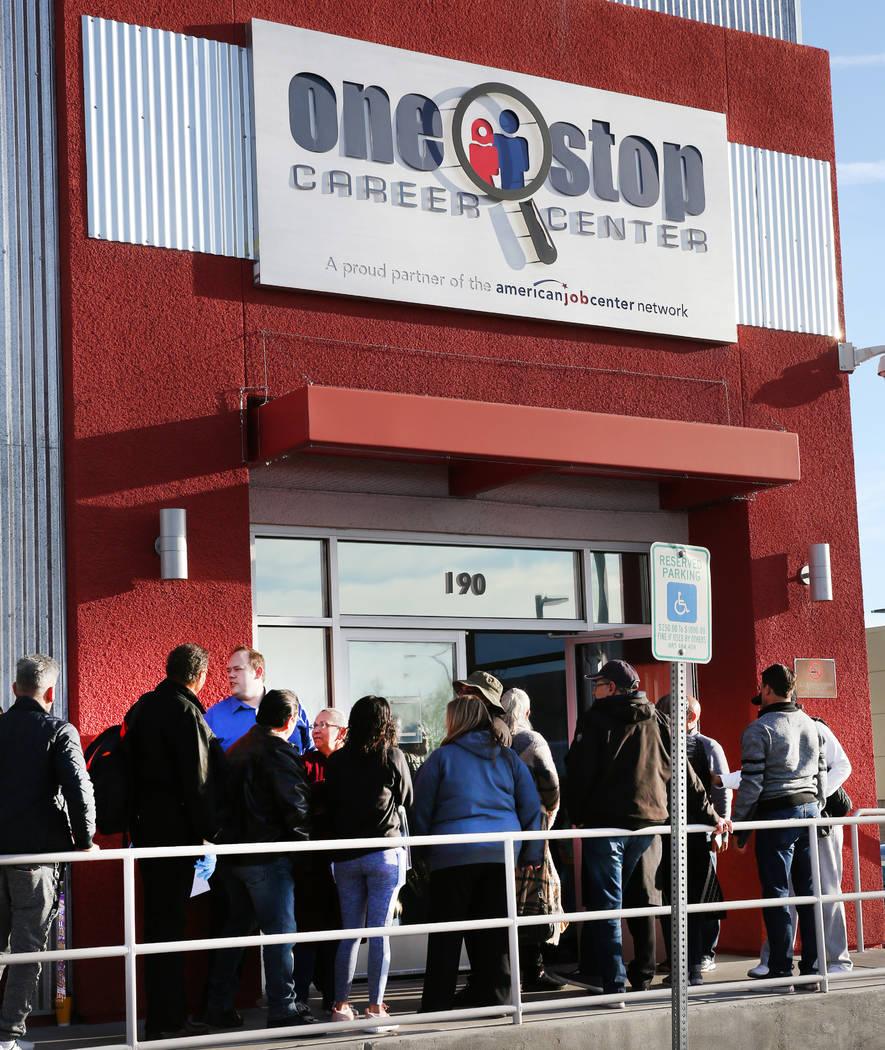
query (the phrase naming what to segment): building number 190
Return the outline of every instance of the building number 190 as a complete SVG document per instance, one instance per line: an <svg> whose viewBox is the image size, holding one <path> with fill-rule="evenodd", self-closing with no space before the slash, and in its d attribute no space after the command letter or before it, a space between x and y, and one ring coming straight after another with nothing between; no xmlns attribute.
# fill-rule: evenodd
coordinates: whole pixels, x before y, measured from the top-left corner
<svg viewBox="0 0 885 1050"><path fill-rule="evenodd" d="M451 571L445 573L445 594L454 594L454 587L458 586L458 594L464 595L470 592L478 596L484 594L486 589L486 579L482 573L471 574L467 572L461 572L456 575Z"/></svg>

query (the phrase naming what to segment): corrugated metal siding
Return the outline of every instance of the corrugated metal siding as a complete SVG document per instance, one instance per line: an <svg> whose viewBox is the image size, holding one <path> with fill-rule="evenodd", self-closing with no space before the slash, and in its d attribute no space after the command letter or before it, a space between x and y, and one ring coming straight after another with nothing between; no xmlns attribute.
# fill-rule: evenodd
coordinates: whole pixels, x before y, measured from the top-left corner
<svg viewBox="0 0 885 1050"><path fill-rule="evenodd" d="M658 12L734 29L794 42L801 42L801 30L799 4L801 0L613 0L625 5Z"/></svg>
<svg viewBox="0 0 885 1050"><path fill-rule="evenodd" d="M8 706L15 659L26 651L48 651L65 667L65 582L63 532L64 510L61 453L61 363L58 288L56 146L55 129L54 6L50 0L0 0L0 255L0 366L3 370L0 403L0 676L0 704ZM67 709L64 677L55 707L64 714Z"/></svg>
<svg viewBox="0 0 885 1050"><path fill-rule="evenodd" d="M838 290L829 163L740 145L730 144L736 261L737 315L739 324L841 337L838 310Z"/></svg>
<svg viewBox="0 0 885 1050"><path fill-rule="evenodd" d="M63 668L54 706L55 713L67 714L65 588L63 530L64 510L61 453L61 357L58 294L57 210L54 42L54 4L49 0L0 0L0 298L0 566L0 707L9 706L16 659L25 652L42 651L52 654ZM56 965L43 968L37 992L35 1013L52 1014L56 983ZM54 923L49 947L58 947Z"/></svg>
<svg viewBox="0 0 885 1050"><path fill-rule="evenodd" d="M87 152L89 235L94 237L234 257L253 258L252 117L250 55L249 50L204 39L86 16L82 17Z"/></svg>

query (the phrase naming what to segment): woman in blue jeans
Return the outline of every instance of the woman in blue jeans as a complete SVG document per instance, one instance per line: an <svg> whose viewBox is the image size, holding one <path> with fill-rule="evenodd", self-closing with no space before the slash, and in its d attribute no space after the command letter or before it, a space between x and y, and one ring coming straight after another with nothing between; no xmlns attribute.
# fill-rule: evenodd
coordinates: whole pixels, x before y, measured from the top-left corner
<svg viewBox="0 0 885 1050"><path fill-rule="evenodd" d="M401 835L399 807L411 807L412 788L408 765L396 745L396 732L387 700L381 697L364 696L355 703L350 713L345 745L329 756L326 774L327 800L331 833L336 838L387 838ZM386 848L347 849L333 854L333 872L339 896L343 928L375 927L389 925L395 903L406 876L405 850L401 847ZM339 1021L353 1021L358 1016L349 1001L359 946L357 938L340 942L335 963L335 1002L331 1019ZM370 1019L389 1017L383 998L390 961L389 937L370 938L368 968L369 1002L365 1016ZM385 1024L371 1029L382 1033L396 1028Z"/></svg>

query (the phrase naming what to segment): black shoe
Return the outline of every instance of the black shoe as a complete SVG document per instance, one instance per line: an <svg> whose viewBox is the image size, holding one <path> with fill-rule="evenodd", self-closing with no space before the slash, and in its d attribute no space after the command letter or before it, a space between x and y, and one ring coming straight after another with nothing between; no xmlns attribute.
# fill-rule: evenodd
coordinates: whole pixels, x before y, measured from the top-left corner
<svg viewBox="0 0 885 1050"><path fill-rule="evenodd" d="M207 1023L190 1020L186 1020L182 1027L172 1030L162 1030L158 1032L145 1031L145 1038L149 1040L159 1040L183 1038L194 1036L205 1035L209 1033L209 1026Z"/></svg>
<svg viewBox="0 0 885 1050"><path fill-rule="evenodd" d="M651 986L651 981L644 981L636 983L631 983L629 990L631 992L641 992L648 991Z"/></svg>
<svg viewBox="0 0 885 1050"><path fill-rule="evenodd" d="M286 1027L296 1025L308 1025L316 1023L316 1019L309 1007L306 1003L296 1002L293 1010L282 1018L267 1021L267 1027L271 1028Z"/></svg>
<svg viewBox="0 0 885 1050"><path fill-rule="evenodd" d="M207 1012L206 1018L211 1028L232 1029L243 1027L244 1020L241 1014L235 1009L229 1009L220 1011L211 1011Z"/></svg>
<svg viewBox="0 0 885 1050"><path fill-rule="evenodd" d="M529 979L522 981L522 992L536 992L557 991L565 986L566 981L557 975L545 970L541 970L540 972Z"/></svg>
<svg viewBox="0 0 885 1050"><path fill-rule="evenodd" d="M600 994L602 991L602 979L597 975L588 974L579 969L578 969L562 975L568 984L572 984Z"/></svg>

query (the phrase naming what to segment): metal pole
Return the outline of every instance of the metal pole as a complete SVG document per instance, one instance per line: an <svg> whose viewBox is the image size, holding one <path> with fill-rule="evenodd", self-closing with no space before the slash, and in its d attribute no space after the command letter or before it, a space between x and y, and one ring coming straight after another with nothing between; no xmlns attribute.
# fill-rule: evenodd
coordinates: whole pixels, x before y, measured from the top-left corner
<svg viewBox="0 0 885 1050"><path fill-rule="evenodd" d="M670 954L672 1050L688 1050L687 1019L688 992L687 975L687 827L686 714L686 662L671 662L670 714L671 730L671 774L670 797L671 819L671 945Z"/></svg>
<svg viewBox="0 0 885 1050"><path fill-rule="evenodd" d="M852 848L853 858L854 892L861 892L859 848L859 825L855 823L852 827ZM865 952L863 921L862 900L855 900L857 947L858 952Z"/></svg>
<svg viewBox="0 0 885 1050"><path fill-rule="evenodd" d="M822 892L821 883L817 825L809 825L807 829L809 837L809 846L811 865L813 892L817 899L814 906L817 944L817 965L822 991L828 991L828 961L826 957L825 931L823 913L823 904L820 898Z"/></svg>
<svg viewBox="0 0 885 1050"><path fill-rule="evenodd" d="M136 936L134 858L128 856L123 858L124 939L127 950L125 961L126 1023L126 1045L134 1049L137 1045L137 1008L136 991L137 987L136 966L137 959L135 954Z"/></svg>
<svg viewBox="0 0 885 1050"><path fill-rule="evenodd" d="M518 946L518 928L515 921L517 915L514 853L513 842L504 840L504 851L507 911L507 915L510 922L508 929L509 949L511 969L511 997L515 1010L513 1017L513 1024L522 1024L521 981Z"/></svg>

